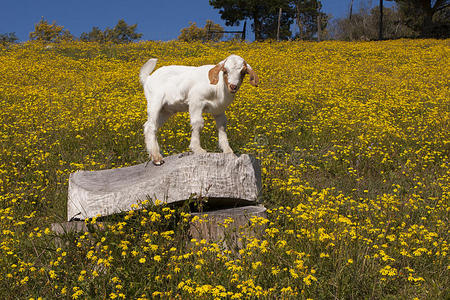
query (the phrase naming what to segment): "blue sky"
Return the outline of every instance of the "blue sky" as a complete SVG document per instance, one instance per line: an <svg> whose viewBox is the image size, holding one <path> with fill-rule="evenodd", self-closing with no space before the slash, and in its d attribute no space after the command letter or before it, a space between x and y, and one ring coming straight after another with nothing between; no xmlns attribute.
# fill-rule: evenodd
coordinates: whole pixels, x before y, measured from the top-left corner
<svg viewBox="0 0 450 300"><path fill-rule="evenodd" d="M66 1L46 0L39 1L33 0L3 0L0 6L0 33L15 32L20 41L28 40L28 34L34 30L34 25L43 17L50 22L55 21L77 37L83 32L89 32L94 25L100 28L113 27L119 19L123 19L129 24L138 24L137 31L143 34L143 40L167 40L176 39L181 29L188 26L189 21L195 22L202 27L208 18L225 27L225 22L221 20L218 11L212 8L207 0L175 0L171 1L139 0L122 1L116 0L80 0L76 1L70 0ZM342 17L348 14L350 0L322 0L323 11L336 17ZM365 2L372 6L378 4L378 1L363 0L355 0L354 6L358 7L360 2ZM254 35L248 26L247 37L253 39ZM227 27L230 31L236 28Z"/></svg>

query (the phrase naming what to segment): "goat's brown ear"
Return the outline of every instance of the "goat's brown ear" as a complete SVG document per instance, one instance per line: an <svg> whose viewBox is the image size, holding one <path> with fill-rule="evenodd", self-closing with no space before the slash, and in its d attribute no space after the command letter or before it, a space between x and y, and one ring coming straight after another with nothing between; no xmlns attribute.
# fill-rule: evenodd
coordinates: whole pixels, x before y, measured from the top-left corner
<svg viewBox="0 0 450 300"><path fill-rule="evenodd" d="M210 84L215 85L218 83L219 79L219 73L223 68L223 64L220 63L216 65L216 66L209 70L208 75L210 82Z"/></svg>
<svg viewBox="0 0 450 300"><path fill-rule="evenodd" d="M257 87L259 83L259 79L257 75L253 69L252 69L250 65L246 64L246 72L249 76L250 82L250 84L256 87Z"/></svg>

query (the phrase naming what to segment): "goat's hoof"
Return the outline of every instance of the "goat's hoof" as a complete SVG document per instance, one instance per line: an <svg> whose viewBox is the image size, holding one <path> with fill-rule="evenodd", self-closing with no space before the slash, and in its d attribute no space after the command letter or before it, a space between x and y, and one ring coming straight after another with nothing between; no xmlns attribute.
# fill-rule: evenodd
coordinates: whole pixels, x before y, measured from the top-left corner
<svg viewBox="0 0 450 300"><path fill-rule="evenodd" d="M165 162L162 160L160 161L152 161L155 166L160 166Z"/></svg>
<svg viewBox="0 0 450 300"><path fill-rule="evenodd" d="M155 166L159 166L163 164L164 163L162 155L158 153L157 155L152 155L151 158L152 161Z"/></svg>

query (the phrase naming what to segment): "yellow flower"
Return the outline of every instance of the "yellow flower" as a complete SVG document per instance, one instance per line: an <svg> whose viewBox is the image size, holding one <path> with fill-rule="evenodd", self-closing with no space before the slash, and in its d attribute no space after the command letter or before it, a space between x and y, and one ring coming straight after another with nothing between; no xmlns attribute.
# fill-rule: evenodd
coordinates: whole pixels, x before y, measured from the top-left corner
<svg viewBox="0 0 450 300"><path fill-rule="evenodd" d="M55 271L54 270L50 270L49 273L49 275L51 279L55 279L57 276Z"/></svg>
<svg viewBox="0 0 450 300"><path fill-rule="evenodd" d="M308 286L312 284L312 281L317 281L317 278L310 274L308 275L307 276L303 278L304 283Z"/></svg>
<svg viewBox="0 0 450 300"><path fill-rule="evenodd" d="M118 277L114 277L110 280L114 283L120 282L120 279Z"/></svg>

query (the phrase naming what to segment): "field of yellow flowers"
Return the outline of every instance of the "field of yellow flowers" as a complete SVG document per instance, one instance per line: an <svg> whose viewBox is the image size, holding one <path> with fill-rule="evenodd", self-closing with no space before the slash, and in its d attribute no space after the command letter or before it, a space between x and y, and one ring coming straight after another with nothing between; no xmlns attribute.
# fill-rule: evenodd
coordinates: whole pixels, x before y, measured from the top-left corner
<svg viewBox="0 0 450 300"><path fill-rule="evenodd" d="M450 40L397 40L380 42L346 42L216 43L146 42L124 45L102 45L76 42L56 44L27 43L0 48L0 232L0 299L123 299L239 299L243 298L294 299L443 299L450 297L450 266L448 256L450 171L449 166ZM241 235L242 249L228 249L221 243L189 239L186 229L191 219L189 211L155 203L115 218L91 233L66 234L55 240L50 224L65 221L68 175L79 169L95 170L136 164L147 161L142 126L146 119L146 101L138 80L139 68L151 57L159 58L158 66L177 64L191 65L214 64L232 53L242 55L258 74L262 83L256 89L245 83L227 113L230 145L238 153L251 153L261 160L263 172L262 202L269 210L267 218L254 218L249 226L259 228L260 236ZM160 130L160 143L165 155L187 151L189 143L190 130L188 114L177 114ZM201 144L210 151L218 151L214 121L206 115Z"/></svg>

